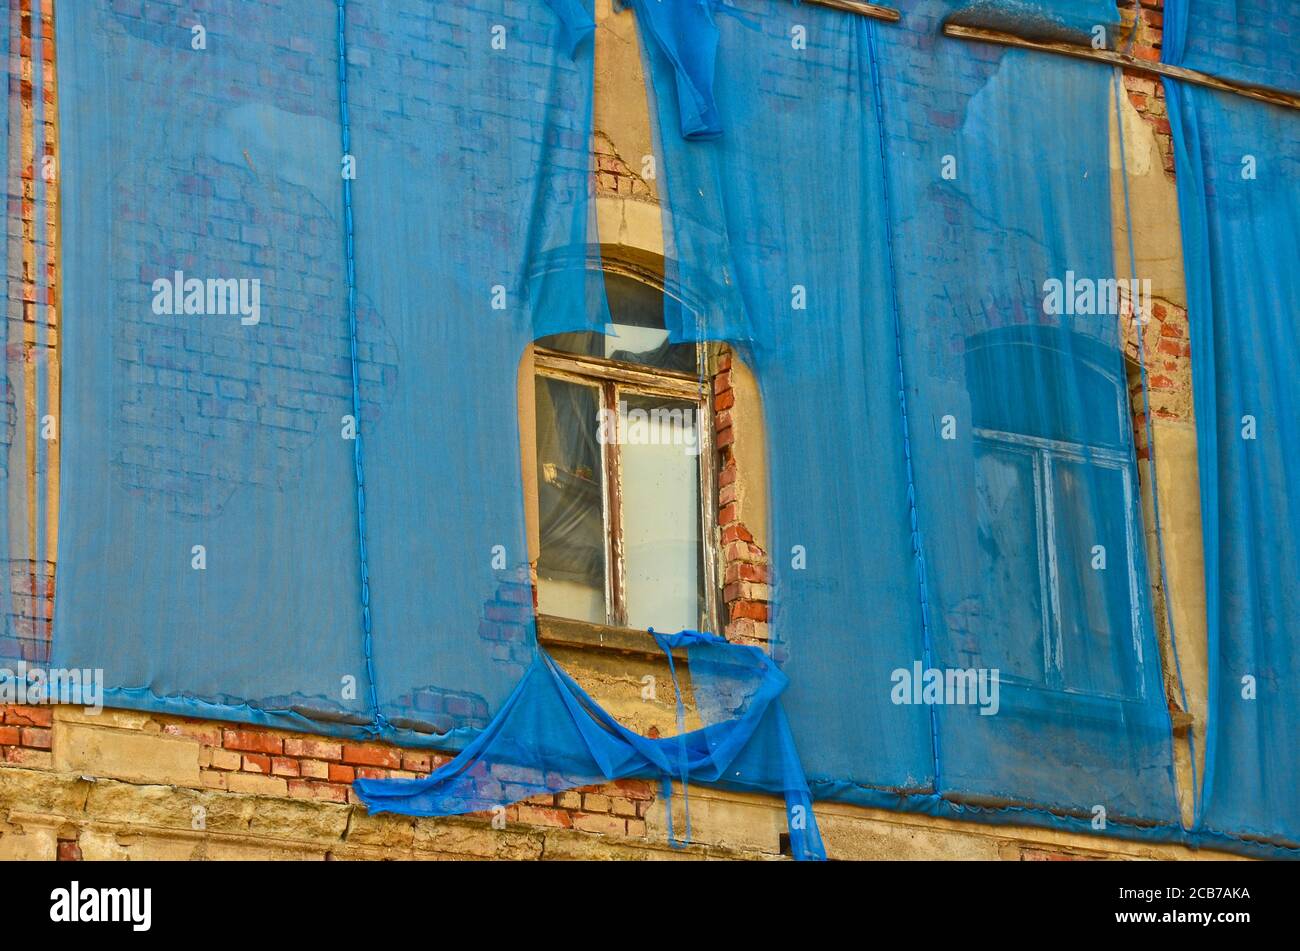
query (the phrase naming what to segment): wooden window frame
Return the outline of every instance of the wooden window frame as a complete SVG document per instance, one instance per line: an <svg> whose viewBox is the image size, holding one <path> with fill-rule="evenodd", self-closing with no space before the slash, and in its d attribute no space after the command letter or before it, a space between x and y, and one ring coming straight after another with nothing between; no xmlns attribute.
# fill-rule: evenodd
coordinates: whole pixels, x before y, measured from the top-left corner
<svg viewBox="0 0 1300 951"><path fill-rule="evenodd" d="M1004 682L1066 694L1131 703L1144 701L1146 694L1146 659L1143 652L1141 620L1137 609L1141 591L1137 548L1141 530L1135 518L1136 488L1128 454L1124 451L977 427L973 432L976 441L1006 451L1018 452L1033 461L1035 528L1040 548L1039 582L1043 600L1042 608L1044 637L1042 662L1043 682L1035 683L1004 676ZM1066 672L1062 664L1064 644L1060 590L1057 520L1058 516L1055 499L1056 468L1061 461L1074 464L1089 464L1117 472L1121 477L1124 496L1125 551L1124 560L1130 604L1130 634L1136 668L1135 694L1131 696L1100 691L1086 691L1066 686Z"/></svg>
<svg viewBox="0 0 1300 951"><path fill-rule="evenodd" d="M696 407L699 444L699 543L701 547L705 620L715 633L722 633L719 624L720 593L717 583L717 522L716 499L717 483L713 411L709 375L705 373L706 347L695 343L699 376L592 356L572 354L539 346L534 347L534 377L556 379L598 389L601 409L616 411L621 395L655 396L691 403ZM622 468L621 439L601 444L603 475L602 505L606 544L605 626L627 628L627 584L622 519Z"/></svg>

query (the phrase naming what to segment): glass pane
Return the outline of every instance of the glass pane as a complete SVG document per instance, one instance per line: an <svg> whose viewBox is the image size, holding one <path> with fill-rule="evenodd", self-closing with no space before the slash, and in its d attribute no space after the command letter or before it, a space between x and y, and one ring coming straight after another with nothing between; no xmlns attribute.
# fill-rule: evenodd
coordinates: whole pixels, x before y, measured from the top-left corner
<svg viewBox="0 0 1300 951"><path fill-rule="evenodd" d="M698 411L695 403L624 393L619 402L619 431L622 472L622 523L629 627L674 633L683 628L698 629L704 622L702 547L700 535L700 452Z"/></svg>
<svg viewBox="0 0 1300 951"><path fill-rule="evenodd" d="M1124 473L1121 469L1080 462L1057 460L1053 461L1053 484L1056 545L1058 568L1064 681L1068 687L1082 691L1137 698L1139 681L1131 592L1131 563L1126 522L1130 512L1125 498Z"/></svg>
<svg viewBox="0 0 1300 951"><path fill-rule="evenodd" d="M697 371L695 346L691 344L670 344L664 322L664 297L662 291L651 285L616 273L605 272L605 285L611 319L604 334L584 332L551 335L537 340L538 345L550 349L587 356L593 356L692 374Z"/></svg>
<svg viewBox="0 0 1300 951"><path fill-rule="evenodd" d="M978 518L977 533L983 591L966 602L964 615L953 628L955 634L963 628L968 632L969 642L958 636L956 642L962 656L952 659L957 666L997 668L1002 678L1041 683L1045 681L1043 589L1044 570L1037 512L1034 455L1031 451L980 440L976 443Z"/></svg>
<svg viewBox="0 0 1300 951"><path fill-rule="evenodd" d="M604 524L604 473L598 431L599 390L595 387L539 376L535 383L536 405L537 467L540 552L538 563L538 610L544 614L601 623L606 622L606 534Z"/></svg>

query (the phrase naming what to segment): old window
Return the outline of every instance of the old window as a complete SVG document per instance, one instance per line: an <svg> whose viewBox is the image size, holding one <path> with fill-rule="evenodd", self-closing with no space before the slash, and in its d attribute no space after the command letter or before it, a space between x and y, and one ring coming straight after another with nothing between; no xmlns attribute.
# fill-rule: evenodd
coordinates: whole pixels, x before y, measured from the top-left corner
<svg viewBox="0 0 1300 951"><path fill-rule="evenodd" d="M670 343L663 323L663 289L645 278L606 269L605 282L611 318L605 333L558 334L539 339L534 347L538 550L537 555L538 610L541 614L624 627L672 632L685 628L715 630L710 540L714 519L711 415L701 347Z"/></svg>
<svg viewBox="0 0 1300 951"><path fill-rule="evenodd" d="M1139 699L1144 688L1139 614L1140 550L1125 401L1113 351L1058 328L1017 327L984 333L966 352L971 379L1037 379L1067 381L1045 390L1079 402L1081 411L1062 412L1048 400L1026 401L1010 388L993 390L1001 398L974 401L975 466L979 503L978 534L993 621L982 639L984 664L999 667L1003 680L1122 699Z"/></svg>

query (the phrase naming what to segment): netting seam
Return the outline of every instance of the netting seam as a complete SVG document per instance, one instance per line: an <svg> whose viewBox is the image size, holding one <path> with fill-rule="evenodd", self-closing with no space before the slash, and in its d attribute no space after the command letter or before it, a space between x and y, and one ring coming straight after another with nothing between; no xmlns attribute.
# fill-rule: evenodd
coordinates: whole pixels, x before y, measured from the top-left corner
<svg viewBox="0 0 1300 951"><path fill-rule="evenodd" d="M898 285L892 236L889 178L885 144L885 128L883 112L883 97L876 50L874 20L864 24L867 36L867 51L872 87L881 174L886 255L898 370L898 394L907 485L907 496L913 553L916 565L923 641L924 664L926 669L932 668L932 645L923 538L920 524L913 470L902 343L900 308L897 289ZM935 788L942 789L940 763L940 741L934 704L928 706Z"/></svg>
<svg viewBox="0 0 1300 951"><path fill-rule="evenodd" d="M348 327L350 342L351 391L354 432L353 455L357 500L357 527L364 653L369 697L373 722L370 730L380 733L385 725L378 701L373 655L373 644L367 545L365 493L357 326L355 249L351 180L347 174L341 173L345 232ZM339 107L343 162L351 153L347 75L346 0L336 0Z"/></svg>

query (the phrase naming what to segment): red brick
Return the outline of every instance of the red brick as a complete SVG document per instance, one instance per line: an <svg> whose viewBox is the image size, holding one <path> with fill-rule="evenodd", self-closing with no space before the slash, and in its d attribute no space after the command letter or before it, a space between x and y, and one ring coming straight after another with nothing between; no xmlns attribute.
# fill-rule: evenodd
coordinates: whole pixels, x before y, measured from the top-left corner
<svg viewBox="0 0 1300 951"><path fill-rule="evenodd" d="M48 727L52 726L53 714L52 708L46 707L12 705L4 708L4 715L0 722L22 726L35 726Z"/></svg>
<svg viewBox="0 0 1300 951"><path fill-rule="evenodd" d="M345 763L356 765L373 766L392 768L401 768L401 752L393 748L344 744L342 758Z"/></svg>
<svg viewBox="0 0 1300 951"><path fill-rule="evenodd" d="M345 766L340 764L330 763L328 769L328 778L331 782L346 783L351 783L356 777L356 772L354 768L350 766Z"/></svg>
<svg viewBox="0 0 1300 951"><path fill-rule="evenodd" d="M274 754L282 753L283 741L280 737L268 733L248 730L228 730L223 731L222 745L226 748L246 752Z"/></svg>
<svg viewBox="0 0 1300 951"><path fill-rule="evenodd" d="M634 800L650 800L654 798L654 791L650 783L642 780L618 780L612 784L622 797Z"/></svg>
<svg viewBox="0 0 1300 951"><path fill-rule="evenodd" d="M241 770L245 772L258 773L265 775L271 774L271 758L264 754L244 754L242 762Z"/></svg>
<svg viewBox="0 0 1300 951"><path fill-rule="evenodd" d="M332 761L342 760L342 743L311 739L285 738L283 752L289 756Z"/></svg>
<svg viewBox="0 0 1300 951"><path fill-rule="evenodd" d="M43 728L21 728L21 745L30 748L48 750L52 748L52 730Z"/></svg>
<svg viewBox="0 0 1300 951"><path fill-rule="evenodd" d="M766 621L768 617L768 606L764 604L745 601L741 601L728 605L730 618L734 620L745 618L762 621Z"/></svg>

